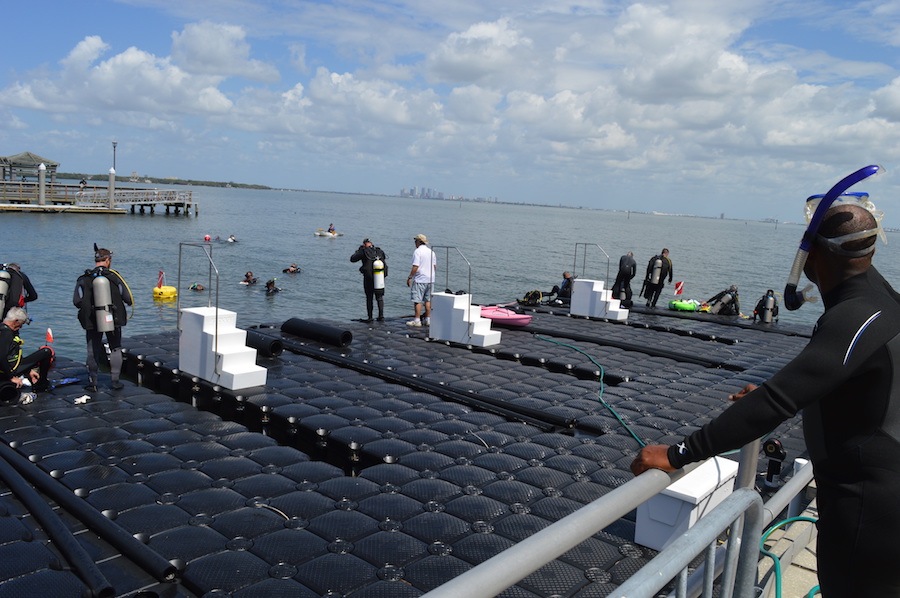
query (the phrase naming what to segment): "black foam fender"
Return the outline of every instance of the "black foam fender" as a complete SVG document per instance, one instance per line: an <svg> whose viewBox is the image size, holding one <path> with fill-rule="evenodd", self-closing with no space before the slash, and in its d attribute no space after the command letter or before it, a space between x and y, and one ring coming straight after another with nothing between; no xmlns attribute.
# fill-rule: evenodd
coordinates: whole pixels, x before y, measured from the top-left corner
<svg viewBox="0 0 900 598"><path fill-rule="evenodd" d="M336 346L344 347L348 345L352 342L352 333L347 330L342 330L334 327L316 323L297 318L291 318L283 323L282 327L282 331L296 336L322 342Z"/></svg>

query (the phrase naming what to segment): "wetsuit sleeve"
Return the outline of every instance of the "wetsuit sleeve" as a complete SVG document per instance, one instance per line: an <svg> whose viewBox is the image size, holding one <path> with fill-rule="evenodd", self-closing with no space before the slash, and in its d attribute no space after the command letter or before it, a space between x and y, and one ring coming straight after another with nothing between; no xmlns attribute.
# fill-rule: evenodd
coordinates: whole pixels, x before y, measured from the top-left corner
<svg viewBox="0 0 900 598"><path fill-rule="evenodd" d="M129 289L123 278L117 273L115 273L116 277L118 280L117 284L121 297L125 304L129 305L133 305L133 298Z"/></svg>
<svg viewBox="0 0 900 598"><path fill-rule="evenodd" d="M853 318L841 323L839 314L834 314L829 327L824 316L820 321L818 331L800 354L761 386L735 403L715 419L687 437L682 442L669 448L668 455L671 464L678 468L688 463L705 459L729 450L736 449L771 431L783 421L795 415L802 409L826 396L858 372L885 341L877 326L871 326L868 331L862 326L865 319ZM882 328L888 333L886 320Z"/></svg>
<svg viewBox="0 0 900 598"><path fill-rule="evenodd" d="M668 281L670 284L673 280L673 264L671 259L667 257L666 259L667 259L669 267L668 277Z"/></svg>
<svg viewBox="0 0 900 598"><path fill-rule="evenodd" d="M25 302L30 302L36 300L38 297L38 295L30 280L26 274L22 273L23 283L24 288L26 292Z"/></svg>
<svg viewBox="0 0 900 598"><path fill-rule="evenodd" d="M0 377L5 380L10 380L13 376L13 369L8 360L8 356L12 351L13 339L16 333L5 325L0 327L0 350L2 350L2 355L0 355Z"/></svg>
<svg viewBox="0 0 900 598"><path fill-rule="evenodd" d="M357 262L361 260L363 256L363 249L361 246L350 258L350 262Z"/></svg>

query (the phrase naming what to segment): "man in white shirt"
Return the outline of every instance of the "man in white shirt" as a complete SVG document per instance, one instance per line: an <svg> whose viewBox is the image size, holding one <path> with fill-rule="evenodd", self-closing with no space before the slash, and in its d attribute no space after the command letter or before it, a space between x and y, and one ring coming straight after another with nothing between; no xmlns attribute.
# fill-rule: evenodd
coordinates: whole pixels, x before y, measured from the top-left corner
<svg viewBox="0 0 900 598"><path fill-rule="evenodd" d="M427 246L427 237L423 234L419 234L414 237L416 249L413 255L412 267L407 282L411 290L411 299L414 304L415 319L406 323L412 327L421 327L422 304L424 304L424 324L430 326L431 295L436 265L436 261L433 251Z"/></svg>

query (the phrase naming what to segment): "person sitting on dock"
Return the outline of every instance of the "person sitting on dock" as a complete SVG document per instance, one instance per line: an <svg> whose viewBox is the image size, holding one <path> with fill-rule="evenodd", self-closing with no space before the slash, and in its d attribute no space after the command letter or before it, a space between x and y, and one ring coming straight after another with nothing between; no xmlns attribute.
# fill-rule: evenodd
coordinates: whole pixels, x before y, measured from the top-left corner
<svg viewBox="0 0 900 598"><path fill-rule="evenodd" d="M560 285L554 285L550 294L557 296L551 302L552 304L561 305L568 305L571 300L572 286L574 278L569 271L564 271L562 280Z"/></svg>
<svg viewBox="0 0 900 598"><path fill-rule="evenodd" d="M19 329L29 320L27 313L21 307L14 307L9 310L0 326L0 348L4 353L4 358L0 360L0 395L5 400L17 398L16 389L21 389L28 379L34 392L43 392L50 389L47 375L53 360L53 351L48 347L43 347L23 358L22 351L23 340L18 336Z"/></svg>
<svg viewBox="0 0 900 598"><path fill-rule="evenodd" d="M289 267L282 270L283 273L288 273L290 274L299 273L302 271L300 267L296 264L294 263L289 266Z"/></svg>
<svg viewBox="0 0 900 598"><path fill-rule="evenodd" d="M254 277L252 271L248 271L245 273L245 277L241 284L247 285L251 285L257 283L257 278Z"/></svg>
<svg viewBox="0 0 900 598"><path fill-rule="evenodd" d="M722 291L711 298L706 302L709 306L708 313L722 315L741 315L740 301L738 293L738 286L732 285L727 289Z"/></svg>

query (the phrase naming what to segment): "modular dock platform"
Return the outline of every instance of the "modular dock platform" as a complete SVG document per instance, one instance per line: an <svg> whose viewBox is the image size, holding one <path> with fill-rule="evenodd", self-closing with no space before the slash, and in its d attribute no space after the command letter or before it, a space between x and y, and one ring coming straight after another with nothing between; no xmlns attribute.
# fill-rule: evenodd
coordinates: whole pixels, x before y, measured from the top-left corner
<svg viewBox="0 0 900 598"><path fill-rule="evenodd" d="M178 337L175 331L126 339L125 389L110 391L108 375L101 375L99 392L87 394L81 384L58 387L27 402L0 405L0 446L6 460L0 492L0 596L98 596L416 598L632 479L628 466L640 447L631 432L648 443L671 443L718 415L729 403L728 396L749 382L761 383L799 352L808 340L808 332L702 315L688 318L676 312L633 310L626 322L571 317L564 309L529 308L533 318L526 328L503 328L501 344L483 348L430 340L427 328L408 328L402 318L372 323L315 321L352 332L352 343L339 347L283 333L278 323L253 327L268 385L234 393L178 372ZM657 553L635 543L633 513L500 594L504 598L605 597ZM69 540L50 539L53 527L14 487L12 467L36 489ZM785 466L805 453L799 417L774 431L789 455ZM50 379L87 376L83 365L60 357ZM630 433L604 405L605 401L629 427Z"/></svg>

